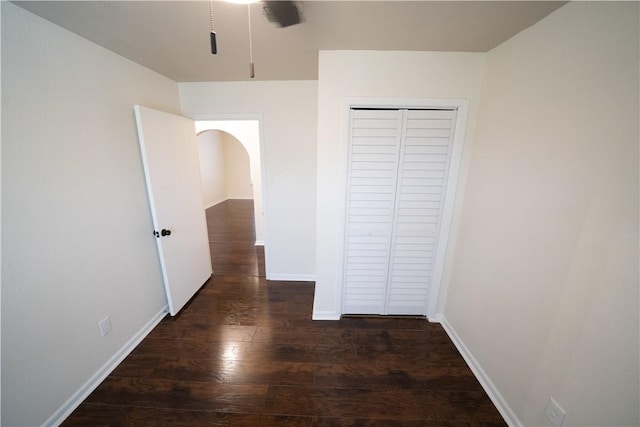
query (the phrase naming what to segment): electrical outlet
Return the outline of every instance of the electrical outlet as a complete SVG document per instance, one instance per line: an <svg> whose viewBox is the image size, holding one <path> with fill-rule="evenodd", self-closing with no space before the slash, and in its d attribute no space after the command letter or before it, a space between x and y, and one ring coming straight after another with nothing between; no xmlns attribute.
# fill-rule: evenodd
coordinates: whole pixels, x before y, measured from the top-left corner
<svg viewBox="0 0 640 427"><path fill-rule="evenodd" d="M545 408L544 413L547 419L551 422L554 427L560 427L563 425L566 413L562 407L551 397L550 397Z"/></svg>
<svg viewBox="0 0 640 427"><path fill-rule="evenodd" d="M109 334L112 330L112 325L109 317L107 317L103 319L98 324L101 335L103 337Z"/></svg>

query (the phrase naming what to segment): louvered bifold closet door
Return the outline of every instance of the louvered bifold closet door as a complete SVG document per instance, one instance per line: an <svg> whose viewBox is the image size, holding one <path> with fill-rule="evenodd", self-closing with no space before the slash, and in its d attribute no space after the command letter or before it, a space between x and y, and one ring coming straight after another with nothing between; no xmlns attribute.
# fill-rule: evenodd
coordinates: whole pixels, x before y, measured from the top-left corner
<svg viewBox="0 0 640 427"><path fill-rule="evenodd" d="M351 110L351 126L345 250L345 263L343 313L350 314L384 314L387 289L388 273L396 190L396 185L402 126L402 112L397 110Z"/></svg>
<svg viewBox="0 0 640 427"><path fill-rule="evenodd" d="M386 314L413 315L426 315L429 294L438 239L451 154L456 115L456 110L406 110L404 114L404 134L401 147L395 208L387 291Z"/></svg>

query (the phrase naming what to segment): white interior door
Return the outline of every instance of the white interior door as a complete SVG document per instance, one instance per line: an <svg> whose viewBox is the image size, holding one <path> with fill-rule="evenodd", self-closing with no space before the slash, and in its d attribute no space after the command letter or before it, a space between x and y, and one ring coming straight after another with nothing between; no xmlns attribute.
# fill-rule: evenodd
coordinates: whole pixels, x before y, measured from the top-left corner
<svg viewBox="0 0 640 427"><path fill-rule="evenodd" d="M142 155L156 239L170 314L175 316L212 274L212 269L205 214L202 197L197 140L193 121L183 117L140 106L134 106Z"/></svg>

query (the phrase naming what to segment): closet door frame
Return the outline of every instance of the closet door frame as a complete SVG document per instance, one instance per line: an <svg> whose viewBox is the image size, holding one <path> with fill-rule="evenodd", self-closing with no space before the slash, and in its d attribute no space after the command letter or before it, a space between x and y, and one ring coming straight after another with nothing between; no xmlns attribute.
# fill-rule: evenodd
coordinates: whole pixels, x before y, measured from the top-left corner
<svg viewBox="0 0 640 427"><path fill-rule="evenodd" d="M456 194L458 186L469 106L468 100L464 99L430 98L379 98L357 97L343 99L342 108L342 134L341 143L345 159L349 159L350 139L350 121L351 109L358 108L401 109L457 109L457 118L455 124L448 178L437 245L438 250L434 261L432 281L426 312L428 321L440 322L442 317L438 309L442 280L447 265L448 247L455 207ZM345 160L342 179L342 189L343 199L340 208L341 215L339 219L341 236L338 251L342 260L345 255L345 248L348 182L348 164ZM336 296L340 301L341 313L345 315L343 306L344 298L344 263L338 263L339 291Z"/></svg>

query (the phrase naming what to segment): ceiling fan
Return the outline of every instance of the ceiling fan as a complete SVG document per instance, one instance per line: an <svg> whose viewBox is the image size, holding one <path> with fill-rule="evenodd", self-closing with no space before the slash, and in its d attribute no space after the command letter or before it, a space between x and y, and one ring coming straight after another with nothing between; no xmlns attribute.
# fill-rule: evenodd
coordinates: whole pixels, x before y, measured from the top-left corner
<svg viewBox="0 0 640 427"><path fill-rule="evenodd" d="M279 1L264 1L264 5L263 9L266 17L270 22L275 22L281 27L286 27L297 24L302 22L302 12L300 3L295 1Z"/></svg>
<svg viewBox="0 0 640 427"><path fill-rule="evenodd" d="M281 27L288 27L302 22L302 7L300 2L294 1L276 0L278 1L263 1L263 13L266 19L270 22L275 23ZM250 64L250 77L253 78L255 77L252 53L251 26L251 13L250 4L259 0L226 0L233 3L247 4L249 27L249 42ZM210 10L211 28L210 32L211 54L217 54L217 49L216 34L214 30L213 0L210 0Z"/></svg>

